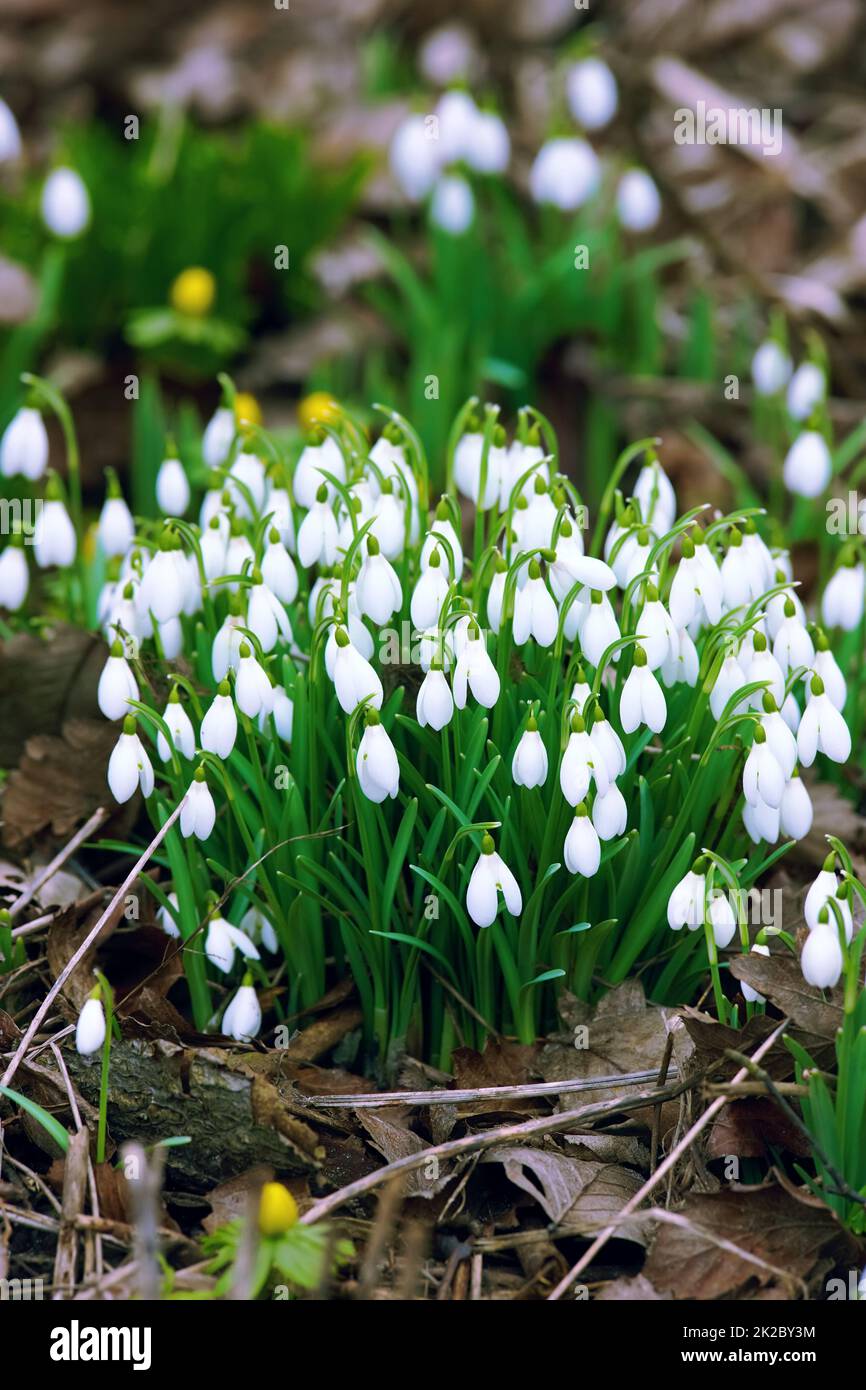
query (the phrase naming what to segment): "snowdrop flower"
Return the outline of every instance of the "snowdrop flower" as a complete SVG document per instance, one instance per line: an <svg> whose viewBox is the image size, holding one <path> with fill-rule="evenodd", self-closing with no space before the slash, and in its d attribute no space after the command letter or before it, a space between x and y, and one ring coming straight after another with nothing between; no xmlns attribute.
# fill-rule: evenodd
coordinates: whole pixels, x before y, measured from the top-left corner
<svg viewBox="0 0 866 1390"><path fill-rule="evenodd" d="M773 654L785 675L800 667L811 667L815 656L812 640L805 627L797 616L793 600L787 598L784 609L785 615L777 633L773 646Z"/></svg>
<svg viewBox="0 0 866 1390"><path fill-rule="evenodd" d="M543 477L537 476L534 481L531 496L527 507L521 510L520 534L521 550L550 549L553 533L557 518L557 509L552 499L546 482Z"/></svg>
<svg viewBox="0 0 866 1390"><path fill-rule="evenodd" d="M816 650L811 672L821 677L828 697L837 709L843 710L846 702L847 689L845 679L828 644L825 634L819 630L816 636ZM804 682L808 694L809 675L806 675Z"/></svg>
<svg viewBox="0 0 866 1390"><path fill-rule="evenodd" d="M479 109L470 95L461 89L454 89L444 93L437 104L435 113L438 123L439 158L443 165L468 160L472 148Z"/></svg>
<svg viewBox="0 0 866 1390"><path fill-rule="evenodd" d="M587 130L598 130L607 125L616 114L618 103L617 83L608 65L597 56L588 56L575 63L566 74L566 91L569 108L577 123Z"/></svg>
<svg viewBox="0 0 866 1390"><path fill-rule="evenodd" d="M270 954L276 954L279 950L279 942L274 927L270 921L258 907L253 904L245 913L241 920L240 927L247 937L257 944L261 944Z"/></svg>
<svg viewBox="0 0 866 1390"><path fill-rule="evenodd" d="M752 359L751 373L755 391L762 396L773 396L782 391L790 379L792 368L791 360L782 347L771 339L763 342L756 351Z"/></svg>
<svg viewBox="0 0 866 1390"><path fill-rule="evenodd" d="M294 562L283 542L279 531L273 525L269 531L268 542L263 555L261 569L264 582L281 603L286 604L294 602L298 592L298 576Z"/></svg>
<svg viewBox="0 0 866 1390"><path fill-rule="evenodd" d="M452 523L447 505L443 499L439 503L429 532L424 541L420 556L420 566L423 571L429 567L434 553L441 557L443 552L448 558L446 569L450 571L453 557L453 571L452 578L461 578L464 566L464 557L460 538ZM441 548L439 544L439 539L444 539L447 544Z"/></svg>
<svg viewBox="0 0 866 1390"><path fill-rule="evenodd" d="M662 678L666 686L670 687L679 682L683 682L692 687L696 685L700 668L700 660L696 648L688 631L684 629L678 633L678 649L675 653L672 648L671 653L661 668Z"/></svg>
<svg viewBox="0 0 866 1390"><path fill-rule="evenodd" d="M822 911L822 918L808 936L802 950L800 963L804 978L808 984L821 989L833 988L839 982L844 966L844 959L836 925L830 922L826 906Z"/></svg>
<svg viewBox="0 0 866 1390"><path fill-rule="evenodd" d="M7 478L20 475L35 482L44 475L47 467L49 448L48 434L41 413L35 408L22 407L15 414L0 438L0 475Z"/></svg>
<svg viewBox="0 0 866 1390"><path fill-rule="evenodd" d="M746 523L742 537L742 558L749 570L752 598L759 598L773 585L775 572L775 562L765 542L758 532L753 519L749 518Z"/></svg>
<svg viewBox="0 0 866 1390"><path fill-rule="evenodd" d="M611 603L603 592L593 589L591 593L587 614L580 628L580 649L586 661L597 668L606 649L621 638L621 633Z"/></svg>
<svg viewBox="0 0 866 1390"><path fill-rule="evenodd" d="M691 930L696 930L704 924L706 913L706 860L700 856L692 867L673 889L669 897L667 907L668 926L677 931L686 926Z"/></svg>
<svg viewBox="0 0 866 1390"><path fill-rule="evenodd" d="M370 533L367 538L367 555L361 565L356 582L355 592L359 611L364 616L368 617L378 626L384 626L402 606L402 589L396 573L387 558L381 554L378 539ZM434 621L438 620L439 614L437 610ZM426 623L422 626L434 625Z"/></svg>
<svg viewBox="0 0 866 1390"><path fill-rule="evenodd" d="M607 791L610 780L607 762L586 728L582 715L575 714L572 718L570 735L560 765L560 785L563 796L570 805L575 806L584 801L591 781L595 782L597 790L602 795Z"/></svg>
<svg viewBox="0 0 866 1390"><path fill-rule="evenodd" d="M856 554L852 551L835 572L827 584L822 598L821 609L823 622L829 627L839 627L846 631L853 631L861 621L866 607L866 567L856 559Z"/></svg>
<svg viewBox="0 0 866 1390"><path fill-rule="evenodd" d="M766 625L768 634L774 641L787 615L787 605L789 601L793 606L793 615L802 626L806 625L806 616L801 602L794 589L786 589L773 595L766 606ZM784 583L787 577L781 569L776 569L773 583L778 584Z"/></svg>
<svg viewBox="0 0 866 1390"><path fill-rule="evenodd" d="M767 745L779 766L786 781L793 776L797 758L797 746L794 734L777 709L776 702L770 693L766 692L763 698L764 713L761 717L761 723L766 739Z"/></svg>
<svg viewBox="0 0 866 1390"><path fill-rule="evenodd" d="M205 953L209 961L218 969L226 974L230 972L234 963L236 949L247 959L260 959L259 950L245 932L214 912L210 918L205 943Z"/></svg>
<svg viewBox="0 0 866 1390"><path fill-rule="evenodd" d="M236 423L234 411L224 405L216 410L205 428L202 439L202 454L206 466L211 469L220 469L228 459L236 433Z"/></svg>
<svg viewBox="0 0 866 1390"><path fill-rule="evenodd" d="M167 516L182 517L188 508L191 496L189 483L183 466L180 460L172 456L163 460L158 471L155 489L156 499L161 511Z"/></svg>
<svg viewBox="0 0 866 1390"><path fill-rule="evenodd" d="M231 528L228 518L224 513L212 517L207 524L201 538L202 561L206 580L209 582L222 577L229 573L227 552Z"/></svg>
<svg viewBox="0 0 866 1390"><path fill-rule="evenodd" d="M608 841L625 832L627 822L627 809L625 801L618 787L611 781L606 792L596 796L592 809L592 822L600 840Z"/></svg>
<svg viewBox="0 0 866 1390"><path fill-rule="evenodd" d="M656 670L665 664L677 658L679 651L679 638L672 620L659 599L658 590L654 584L648 583L646 587L646 598L636 624L636 634L640 639L650 670Z"/></svg>
<svg viewBox="0 0 866 1390"><path fill-rule="evenodd" d="M787 409L792 418L799 421L807 419L824 400L826 395L826 379L823 371L815 362L805 362L797 368L790 380L787 393Z"/></svg>
<svg viewBox="0 0 866 1390"><path fill-rule="evenodd" d="M842 714L835 707L825 692L823 681L815 674L810 683L811 697L808 701L798 729L797 740L799 762L806 767L810 767L819 751L836 763L845 763L851 754L851 736Z"/></svg>
<svg viewBox="0 0 866 1390"><path fill-rule="evenodd" d="M500 630L507 575L507 566L506 562L500 553L496 552L494 559L494 572L487 594L486 609L489 626L497 636Z"/></svg>
<svg viewBox="0 0 866 1390"><path fill-rule="evenodd" d="M512 778L516 785L531 788L542 786L546 781L548 773L548 759L547 752L534 717L530 717L513 755L512 764Z"/></svg>
<svg viewBox="0 0 866 1390"><path fill-rule="evenodd" d="M356 758L356 768L361 789L367 799L377 803L383 802L387 797L396 798L399 786L399 766L396 752L388 734L381 724L378 712L368 707L365 711L365 730L358 747Z"/></svg>
<svg viewBox="0 0 866 1390"><path fill-rule="evenodd" d="M168 902L169 906L163 905L158 908L156 914L157 922L166 935L173 939L181 939L181 934L178 922L180 914L178 895L172 891L168 896Z"/></svg>
<svg viewBox="0 0 866 1390"><path fill-rule="evenodd" d="M256 718L263 710L270 713L273 703L273 691L269 677L246 642L242 642L239 651L239 661L235 689L235 698L239 709L250 718Z"/></svg>
<svg viewBox="0 0 866 1390"><path fill-rule="evenodd" d="M342 452L333 437L318 430L313 433L311 442L305 446L298 460L292 480L294 498L298 505L306 509L311 509L319 496L323 485L326 489L324 501L331 497L333 489L325 475L330 474L343 484L346 480L345 462Z"/></svg>
<svg viewBox="0 0 866 1390"><path fill-rule="evenodd" d="M591 741L600 754L606 768L609 780L612 782L625 771L627 759L621 739L610 723L600 711L599 707L596 703L590 734Z"/></svg>
<svg viewBox="0 0 866 1390"><path fill-rule="evenodd" d="M135 524L128 506L122 496L115 476L109 472L109 493L103 505L98 524L98 537L104 554L108 558L125 555L133 543L135 532Z"/></svg>
<svg viewBox="0 0 866 1390"><path fill-rule="evenodd" d="M293 720L294 704L282 685L274 685L272 689L273 704L269 710L263 707L258 716L258 726L261 733L265 731L268 717L272 717L278 736L286 742L291 743L293 731Z"/></svg>
<svg viewBox="0 0 866 1390"><path fill-rule="evenodd" d="M80 176L70 168L62 167L54 170L47 179L43 187L40 204L42 217L49 231L64 239L71 239L79 236L86 228L90 220L91 210L89 194Z"/></svg>
<svg viewBox="0 0 866 1390"><path fill-rule="evenodd" d="M322 484L317 493L312 506L301 523L297 536L298 556L300 563L307 569L316 564L331 566L336 561L338 545L338 533L336 519L327 499L328 491L326 485Z"/></svg>
<svg viewBox="0 0 866 1390"><path fill-rule="evenodd" d="M114 721L129 714L129 700L139 700L139 690L135 679L124 656L122 643L117 639L112 645L109 656L100 675L97 691L97 703L102 714L108 719Z"/></svg>
<svg viewBox="0 0 866 1390"><path fill-rule="evenodd" d="M289 644L293 639L291 623L284 607L263 580L260 572L253 572L254 583L250 589L247 614L247 626L259 639L263 652L271 652L279 639Z"/></svg>
<svg viewBox="0 0 866 1390"><path fill-rule="evenodd" d="M729 612L749 604L759 597L764 591L762 572L758 567L750 563L743 549L743 536L737 528L732 527L729 537L729 543L720 568L723 606L725 611Z"/></svg>
<svg viewBox="0 0 866 1390"><path fill-rule="evenodd" d="M106 1022L104 1010L100 995L100 989L98 985L84 1004L78 1018L76 1028L76 1049L81 1056L89 1056L100 1051L103 1046L106 1035Z"/></svg>
<svg viewBox="0 0 866 1390"><path fill-rule="evenodd" d="M417 630L435 629L438 625L443 606L448 593L448 583L441 566L440 553L437 548L432 554L427 569L422 572L414 589L410 604L410 614L413 627Z"/></svg>
<svg viewBox="0 0 866 1390"><path fill-rule="evenodd" d="M632 733L643 723L655 733L659 733L666 722L667 712L664 694L655 676L647 664L646 655L641 646L634 648L634 663L623 688L620 703L620 721L625 732Z"/></svg>
<svg viewBox="0 0 866 1390"><path fill-rule="evenodd" d="M574 211L589 199L598 189L601 179L601 165L590 144L579 138L557 138L549 141L541 147L531 168L529 181L531 196L536 203L554 205L562 211Z"/></svg>
<svg viewBox="0 0 866 1390"><path fill-rule="evenodd" d="M832 899L838 904L845 928L846 938L850 943L853 933L853 923L850 907L846 897L847 889L844 883L840 885L835 870L835 854L831 852L825 860L822 868L808 890L804 904L803 912L806 923L810 930L815 930L819 925L822 910L826 907L831 924L835 925L836 918L827 905Z"/></svg>
<svg viewBox="0 0 866 1390"><path fill-rule="evenodd" d="M785 787L780 808L780 829L784 835L797 840L803 839L810 831L813 820L813 807L807 790L801 778L795 770Z"/></svg>
<svg viewBox="0 0 866 1390"><path fill-rule="evenodd" d="M651 177L645 170L636 168L626 171L619 182L616 198L617 213L621 224L626 230L636 233L641 233L651 230L657 223L661 214L661 199L657 186Z"/></svg>
<svg viewBox="0 0 866 1390"><path fill-rule="evenodd" d="M565 839L563 856L566 868L571 874L579 874L586 878L591 878L597 873L600 863L600 841L598 832L589 817L585 804L581 803L575 809L575 813Z"/></svg>
<svg viewBox="0 0 866 1390"><path fill-rule="evenodd" d="M335 635L335 656L332 677L340 705L345 713L351 714L361 702L370 697L370 702L375 709L381 709L384 696L381 680L369 662L356 650L344 628L337 628Z"/></svg>
<svg viewBox="0 0 866 1390"><path fill-rule="evenodd" d="M498 894L501 890L508 911L517 918L522 910L522 896L515 877L496 850L492 835L486 834L482 838L481 853L472 873L467 887L466 904L468 913L477 926L484 928L492 925L498 910Z"/></svg>
<svg viewBox="0 0 866 1390"><path fill-rule="evenodd" d="M74 527L63 502L58 496L49 493L38 512L33 533L33 546L37 565L41 568L57 567L68 567L74 562L77 542Z"/></svg>
<svg viewBox="0 0 866 1390"><path fill-rule="evenodd" d="M780 829L780 810L769 806L761 799L755 805L744 800L742 818L747 832L754 843L758 844L762 841L772 844L776 843L779 837Z"/></svg>
<svg viewBox="0 0 866 1390"><path fill-rule="evenodd" d="M27 563L22 546L14 536L0 555L0 607L15 613L22 607L26 599L29 587L29 573Z"/></svg>
<svg viewBox="0 0 866 1390"><path fill-rule="evenodd" d="M449 723L453 715L454 703L450 687L440 665L434 662L430 666L419 689L416 702L416 718L421 727L429 726L438 732Z"/></svg>
<svg viewBox="0 0 866 1390"><path fill-rule="evenodd" d="M783 478L788 489L794 494L808 498L815 498L821 495L830 481L832 474L832 464L830 452L823 435L815 430L804 430L793 442L786 455L783 466Z"/></svg>
<svg viewBox="0 0 866 1390"><path fill-rule="evenodd" d="M744 997L748 1002L761 1004L766 1002L765 997L745 982L741 981L739 986ZM758 954L767 957L770 955L769 947L765 944L757 943L750 948L750 954Z"/></svg>
<svg viewBox="0 0 866 1390"><path fill-rule="evenodd" d="M714 718L718 721L730 700L746 683L742 669L736 657L732 655L728 655L723 662L715 681L710 696L710 707Z"/></svg>
<svg viewBox="0 0 866 1390"><path fill-rule="evenodd" d="M261 513L265 503L267 487L267 480L264 465L256 455L244 451L238 454L230 468L226 480L226 488L231 498L238 516L244 520L249 520Z"/></svg>
<svg viewBox="0 0 866 1390"><path fill-rule="evenodd" d="M163 714L163 719L171 735L174 749L189 759L193 759L195 752L195 733L191 722L181 703L178 688L174 685ZM168 762L172 754L172 749L161 730L157 733L157 748L162 762Z"/></svg>
<svg viewBox="0 0 866 1390"><path fill-rule="evenodd" d="M651 527L657 535L663 535L671 529L676 519L677 509L675 493L672 485L657 458L653 458L641 468L635 483L632 495L634 500L640 504L641 518L645 525Z"/></svg>
<svg viewBox="0 0 866 1390"><path fill-rule="evenodd" d="M473 501L480 510L487 510L496 503L499 495L502 470L506 463L505 434L501 426L495 426L488 451L483 496L480 497L482 461L484 446L484 435L478 431L469 431L463 435L457 445L454 456L454 480L461 494Z"/></svg>
<svg viewBox="0 0 866 1390"><path fill-rule="evenodd" d="M435 183L430 208L430 216L433 223L442 230L453 236L461 236L467 231L473 221L475 210L475 200L469 183L461 175L444 175Z"/></svg>
<svg viewBox="0 0 866 1390"><path fill-rule="evenodd" d="M769 684L769 689L777 705L781 705L785 698L785 676L776 658L768 649L766 636L760 631L755 631L752 640L753 649L746 673L746 683L765 682ZM751 698L752 707L757 709L761 707L763 695L759 690Z"/></svg>
<svg viewBox="0 0 866 1390"><path fill-rule="evenodd" d="M369 534L378 541L382 554L389 560L394 560L400 556L404 548L406 527L405 506L395 493L393 479L385 478L379 498L374 521Z"/></svg>
<svg viewBox="0 0 866 1390"><path fill-rule="evenodd" d="M200 745L203 750L211 752L223 760L227 759L233 750L237 734L237 717L230 693L230 687L228 681L224 679L218 687L218 691L204 717L201 724L200 737Z"/></svg>
<svg viewBox="0 0 866 1390"><path fill-rule="evenodd" d="M194 834L201 840L206 840L212 832L215 821L216 812L214 802L206 781L204 769L199 766L187 791L180 819L181 834L187 838Z"/></svg>
<svg viewBox="0 0 866 1390"><path fill-rule="evenodd" d="M248 973L244 977L241 985L223 1013L222 1024L222 1031L225 1036L231 1037L239 1042L248 1042L258 1035L261 1028L262 1018L261 1008L252 981L252 976Z"/></svg>
<svg viewBox="0 0 866 1390"><path fill-rule="evenodd" d="M219 683L225 679L230 669L237 671L240 658L240 648L245 639L240 627L242 621L239 616L230 614L224 621L214 638L211 651L211 664L214 680Z"/></svg>
<svg viewBox="0 0 866 1390"><path fill-rule="evenodd" d="M465 708L469 690L480 705L492 709L500 695L500 678L487 651L485 642L476 623L471 623L468 630L468 640L457 658L453 675L453 688L454 702L458 709Z"/></svg>
<svg viewBox="0 0 866 1390"><path fill-rule="evenodd" d="M779 808L784 790L785 777L767 741L767 736L763 726L759 725L754 730L754 742L746 760L743 776L743 791L747 802L752 805L756 805L761 801L775 809Z"/></svg>
<svg viewBox="0 0 866 1390"><path fill-rule="evenodd" d="M466 158L472 168L481 174L502 174L507 168L510 157L510 140L507 128L501 118L496 113L489 111L478 111L472 124Z"/></svg>
<svg viewBox="0 0 866 1390"><path fill-rule="evenodd" d="M108 785L116 801L121 804L129 800L139 786L145 799L152 794L154 787L154 776L152 766L136 731L136 720L128 714L124 720L123 730L110 756L107 773Z"/></svg>
<svg viewBox="0 0 866 1390"><path fill-rule="evenodd" d="M434 137L435 129L424 114L417 113L407 117L396 130L390 146L389 161L392 172L406 195L412 201L420 201L429 193L439 173L440 159L438 143Z"/></svg>
<svg viewBox="0 0 866 1390"><path fill-rule="evenodd" d="M708 912L708 920L712 928L717 949L725 949L730 943L736 933L737 927L737 921L727 895L715 889L710 896Z"/></svg>
<svg viewBox="0 0 866 1390"><path fill-rule="evenodd" d="M136 596L141 608L152 615L160 624L180 615L184 607L188 577L185 567L183 553L171 531L165 530L160 538L159 547L147 566Z"/></svg>
<svg viewBox="0 0 866 1390"><path fill-rule="evenodd" d="M0 99L0 163L16 161L21 154L21 139L19 127L12 111L6 102Z"/></svg>
<svg viewBox="0 0 866 1390"><path fill-rule="evenodd" d="M550 647L556 638L558 626L558 613L556 605L541 576L541 567L536 559L529 562L529 577L523 588L518 590L515 599L513 626L513 638L515 645L522 646L532 637L541 647Z"/></svg>

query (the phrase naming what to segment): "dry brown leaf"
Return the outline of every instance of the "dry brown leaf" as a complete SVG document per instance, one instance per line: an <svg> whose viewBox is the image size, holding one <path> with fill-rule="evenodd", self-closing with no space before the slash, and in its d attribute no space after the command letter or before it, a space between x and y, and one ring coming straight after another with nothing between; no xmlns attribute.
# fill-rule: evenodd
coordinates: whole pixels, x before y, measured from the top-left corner
<svg viewBox="0 0 866 1390"><path fill-rule="evenodd" d="M775 1147L799 1156L810 1156L812 1149L802 1133L771 1098L755 1097L735 1100L723 1108L711 1131L707 1145L707 1157L711 1159L735 1155L741 1157L769 1157L771 1148Z"/></svg>
<svg viewBox="0 0 866 1390"><path fill-rule="evenodd" d="M538 1147L527 1145L503 1145L493 1147L482 1155L483 1163L500 1162L509 1181L536 1199L556 1228L555 1235L594 1235L617 1216L640 1186L640 1177L633 1172L615 1165L580 1160L551 1147ZM638 1221L622 1227L621 1238L646 1243Z"/></svg>

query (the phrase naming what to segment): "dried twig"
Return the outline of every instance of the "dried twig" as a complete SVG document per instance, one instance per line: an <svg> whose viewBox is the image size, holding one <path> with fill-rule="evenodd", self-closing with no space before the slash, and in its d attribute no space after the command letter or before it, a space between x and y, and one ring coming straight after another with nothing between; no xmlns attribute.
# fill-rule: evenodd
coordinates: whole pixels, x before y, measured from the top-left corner
<svg viewBox="0 0 866 1390"><path fill-rule="evenodd" d="M9 911L13 918L34 898L39 891L68 860L85 840L104 822L109 812L100 806L69 841L39 873L11 905Z"/></svg>
<svg viewBox="0 0 866 1390"><path fill-rule="evenodd" d="M304 1104L311 1108L331 1109L335 1108L370 1109L398 1105L420 1106L468 1103L477 1101L526 1099L537 1098L587 1090L599 1090L621 1086L639 1085L659 1077L659 1068L653 1068L637 1072L563 1081L458 1089L441 1089L319 1096L303 1096ZM675 1068L670 1079L677 1075Z"/></svg>

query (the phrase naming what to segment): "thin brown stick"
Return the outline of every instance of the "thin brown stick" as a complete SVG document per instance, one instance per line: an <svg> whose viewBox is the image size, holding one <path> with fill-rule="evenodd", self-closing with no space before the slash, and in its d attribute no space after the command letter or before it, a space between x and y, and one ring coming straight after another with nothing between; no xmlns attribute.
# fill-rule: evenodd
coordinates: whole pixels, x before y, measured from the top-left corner
<svg viewBox="0 0 866 1390"><path fill-rule="evenodd" d="M331 1109L335 1108L368 1109L399 1105L420 1106L467 1103L477 1101L525 1099L552 1096L565 1093L638 1085L658 1078L659 1068L652 1068L644 1071L563 1081L458 1089L438 1089L355 1094L342 1094L331 1096L303 1096L304 1103L311 1108Z"/></svg>
<svg viewBox="0 0 866 1390"><path fill-rule="evenodd" d="M104 822L108 814L105 808L100 807L93 814L68 842L42 870L12 904L9 909L11 918L18 914L36 895L43 886L68 860L86 839Z"/></svg>
<svg viewBox="0 0 866 1390"><path fill-rule="evenodd" d="M659 1143L662 1108L660 1104L654 1108L650 1147L650 1175L655 1171ZM661 1065L656 1081L656 1085L663 1086L667 1080L674 1044L674 1033L672 1029L668 1033Z"/></svg>

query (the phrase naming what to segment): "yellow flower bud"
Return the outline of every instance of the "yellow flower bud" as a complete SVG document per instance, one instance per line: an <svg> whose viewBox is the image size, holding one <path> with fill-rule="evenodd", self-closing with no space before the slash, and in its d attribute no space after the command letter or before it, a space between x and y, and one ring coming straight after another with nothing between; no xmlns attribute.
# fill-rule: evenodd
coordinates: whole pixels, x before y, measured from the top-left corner
<svg viewBox="0 0 866 1390"><path fill-rule="evenodd" d="M259 1211L259 1229L264 1236L276 1236L284 1234L298 1220L298 1209L294 1198L283 1184L276 1182L267 1182L262 1189Z"/></svg>
<svg viewBox="0 0 866 1390"><path fill-rule="evenodd" d="M238 392L235 397L235 418L239 428L245 425L262 425L262 413L258 401L251 393L243 392Z"/></svg>
<svg viewBox="0 0 866 1390"><path fill-rule="evenodd" d="M208 313L213 304L216 291L215 279L209 271L201 267L193 266L185 269L173 281L169 296L172 307L179 313L194 317L202 317Z"/></svg>
<svg viewBox="0 0 866 1390"><path fill-rule="evenodd" d="M316 424L335 424L340 417L340 407L336 400L326 392L318 391L306 396L298 405L298 419L303 430L308 431Z"/></svg>

